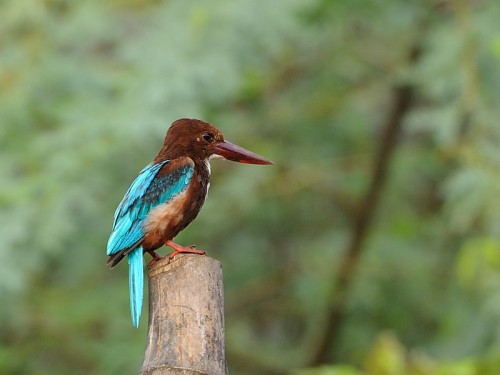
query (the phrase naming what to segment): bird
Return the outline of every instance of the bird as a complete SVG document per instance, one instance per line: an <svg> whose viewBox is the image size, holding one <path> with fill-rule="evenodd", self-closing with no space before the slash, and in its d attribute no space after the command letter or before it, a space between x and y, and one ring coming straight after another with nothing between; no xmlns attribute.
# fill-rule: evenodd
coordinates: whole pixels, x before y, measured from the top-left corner
<svg viewBox="0 0 500 375"><path fill-rule="evenodd" d="M130 306L133 326L138 328L142 309L144 282L144 254L148 253L152 256L151 265L162 257L155 251L164 245L168 246L174 250L168 256L169 260L179 253L192 253L202 255L206 253L192 246L186 247L173 242L174 237L191 223L197 216L205 201L210 185L210 160L217 157L240 163L263 165L274 164L270 160L225 140L221 131L211 124L197 119L182 118L173 122L167 132L162 146L157 156L139 174L131 184L115 211L111 233L107 245L107 264L113 269L126 255L129 266L129 280Z"/></svg>

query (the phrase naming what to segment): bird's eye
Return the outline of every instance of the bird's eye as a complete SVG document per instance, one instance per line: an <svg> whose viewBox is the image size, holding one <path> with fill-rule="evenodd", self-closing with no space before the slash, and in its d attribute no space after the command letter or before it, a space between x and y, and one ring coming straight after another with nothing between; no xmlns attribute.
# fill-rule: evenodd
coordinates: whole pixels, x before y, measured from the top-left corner
<svg viewBox="0 0 500 375"><path fill-rule="evenodd" d="M213 141L214 137L212 133L207 133L203 134L203 139L208 142L211 143Z"/></svg>

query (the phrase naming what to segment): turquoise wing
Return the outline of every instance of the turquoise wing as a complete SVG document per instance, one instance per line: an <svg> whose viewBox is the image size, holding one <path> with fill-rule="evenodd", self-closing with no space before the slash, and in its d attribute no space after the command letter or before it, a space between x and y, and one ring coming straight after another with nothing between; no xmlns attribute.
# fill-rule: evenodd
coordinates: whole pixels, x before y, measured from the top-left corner
<svg viewBox="0 0 500 375"><path fill-rule="evenodd" d="M164 165L168 169L168 160L157 163L152 163L145 167L131 185L125 195L115 212L112 232L108 241L107 248L107 256L111 255L126 249L132 249L140 244L144 236L144 231L143 227L146 219L150 211L160 204L165 203L183 191L187 188L194 171L194 167L191 163L187 163L172 170L165 172ZM161 169L163 173L159 173Z"/></svg>

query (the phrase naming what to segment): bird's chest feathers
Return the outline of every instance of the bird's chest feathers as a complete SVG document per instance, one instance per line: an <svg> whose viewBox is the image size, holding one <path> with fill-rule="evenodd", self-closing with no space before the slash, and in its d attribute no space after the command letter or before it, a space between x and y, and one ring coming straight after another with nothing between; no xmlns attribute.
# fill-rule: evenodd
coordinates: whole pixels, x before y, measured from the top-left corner
<svg viewBox="0 0 500 375"><path fill-rule="evenodd" d="M168 201L155 207L149 212L144 225L145 240L144 245L147 247L159 246L160 243L173 238L191 222L196 217L204 202L207 193L209 182L208 184L209 175L202 173L195 173L192 178L188 188Z"/></svg>
<svg viewBox="0 0 500 375"><path fill-rule="evenodd" d="M188 201L188 190L185 191L177 195L167 202L159 205L150 211L147 218L144 226L145 232L152 232L161 233L165 232L170 228L178 225L183 220L185 211Z"/></svg>

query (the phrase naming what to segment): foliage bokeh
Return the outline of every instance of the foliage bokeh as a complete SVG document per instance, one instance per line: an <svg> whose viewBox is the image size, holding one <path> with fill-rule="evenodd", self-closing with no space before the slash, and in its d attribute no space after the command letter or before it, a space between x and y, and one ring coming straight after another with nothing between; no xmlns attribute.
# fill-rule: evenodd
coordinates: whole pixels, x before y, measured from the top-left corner
<svg viewBox="0 0 500 375"><path fill-rule="evenodd" d="M221 128L227 138L276 161L272 168L257 168L214 161L210 196L199 218L176 239L181 243L195 243L223 263L226 293L226 346L230 372L240 374L346 375L351 374L496 374L500 372L500 155L500 111L497 104L500 93L500 3L492 1L372 1L284 0L270 2L209 0L15 1L0 1L0 291L0 374L137 374L145 344L145 321L139 330L132 329L129 316L126 265L110 271L105 265L104 251L115 207L137 172L156 155L168 125L179 117L202 118ZM403 85L411 89L413 100L402 120L401 130L353 273L345 307L345 318L324 364L313 360L326 323L339 270L373 175L374 163L397 91Z"/></svg>

